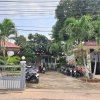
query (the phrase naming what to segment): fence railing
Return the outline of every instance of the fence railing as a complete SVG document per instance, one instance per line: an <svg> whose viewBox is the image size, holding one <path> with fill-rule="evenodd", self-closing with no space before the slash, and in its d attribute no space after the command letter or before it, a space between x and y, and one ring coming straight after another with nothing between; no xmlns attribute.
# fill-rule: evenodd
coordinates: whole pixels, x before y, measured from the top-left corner
<svg viewBox="0 0 100 100"><path fill-rule="evenodd" d="M12 90L16 89L23 90L25 87L25 67L20 65L16 66L15 65L11 66L5 65L7 66L1 66L0 64L0 89L14 89Z"/></svg>

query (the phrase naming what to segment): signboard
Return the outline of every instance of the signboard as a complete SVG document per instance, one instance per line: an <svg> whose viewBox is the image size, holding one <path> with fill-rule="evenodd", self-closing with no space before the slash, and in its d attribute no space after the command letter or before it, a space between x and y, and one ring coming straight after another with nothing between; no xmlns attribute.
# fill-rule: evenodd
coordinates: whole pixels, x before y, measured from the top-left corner
<svg viewBox="0 0 100 100"><path fill-rule="evenodd" d="M9 56L13 56L14 55L14 51L7 51L7 55Z"/></svg>

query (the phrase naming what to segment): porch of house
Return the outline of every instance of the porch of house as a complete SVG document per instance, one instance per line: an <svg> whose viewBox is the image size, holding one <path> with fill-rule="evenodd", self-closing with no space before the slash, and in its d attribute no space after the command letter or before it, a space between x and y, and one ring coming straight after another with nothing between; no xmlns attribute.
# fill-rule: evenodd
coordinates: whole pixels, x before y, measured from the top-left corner
<svg viewBox="0 0 100 100"><path fill-rule="evenodd" d="M56 58L49 55L42 55L42 56L41 58L38 54L35 64L37 68L38 67L40 69L44 67L47 69L55 69L57 65L57 61Z"/></svg>
<svg viewBox="0 0 100 100"><path fill-rule="evenodd" d="M100 47L100 45L99 47L96 43L96 41L87 41L89 42L85 42L81 47L81 49L78 45L78 47L74 49L74 54L80 54L80 52L84 52L86 57L85 61L86 59L86 64L89 70L93 73L94 72L95 60L95 58L97 60L96 71L97 77L100 77L99 74L100 76L100 52L98 52L98 51ZM96 58L95 57L96 55Z"/></svg>

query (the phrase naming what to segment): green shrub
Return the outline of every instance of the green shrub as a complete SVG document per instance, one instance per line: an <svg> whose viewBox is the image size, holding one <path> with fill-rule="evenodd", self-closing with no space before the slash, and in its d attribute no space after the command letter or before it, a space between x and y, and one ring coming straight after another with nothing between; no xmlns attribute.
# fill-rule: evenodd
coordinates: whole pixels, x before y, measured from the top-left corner
<svg viewBox="0 0 100 100"><path fill-rule="evenodd" d="M6 63L4 60L0 59L0 65L5 65Z"/></svg>
<svg viewBox="0 0 100 100"><path fill-rule="evenodd" d="M8 57L7 62L7 64L11 64L9 65L15 64L19 64L20 60L20 57L18 56L11 56L13 57Z"/></svg>
<svg viewBox="0 0 100 100"><path fill-rule="evenodd" d="M6 63L6 61L4 57L2 56L0 56L0 65L5 65Z"/></svg>

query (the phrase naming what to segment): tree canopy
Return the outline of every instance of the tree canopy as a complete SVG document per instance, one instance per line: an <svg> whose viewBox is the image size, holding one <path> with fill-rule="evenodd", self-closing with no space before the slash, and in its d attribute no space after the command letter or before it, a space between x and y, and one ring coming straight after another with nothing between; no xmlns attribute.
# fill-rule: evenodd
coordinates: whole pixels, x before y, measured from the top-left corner
<svg viewBox="0 0 100 100"><path fill-rule="evenodd" d="M20 47L25 47L26 43L26 38L22 35L19 36L15 38L16 42L14 42L18 45L20 45Z"/></svg>
<svg viewBox="0 0 100 100"><path fill-rule="evenodd" d="M65 20L71 17L73 17L77 19L79 19L83 16L85 15L89 15L93 17L94 19L98 19L98 16L100 19L100 5L99 7L100 3L100 0L94 0L96 1L92 0L60 0L60 2L58 6L57 7L55 15L56 14L57 21L55 25L53 27L53 33L52 37L56 40L54 41L58 41L60 40L59 36L60 37L59 35L62 31L62 29L64 25Z"/></svg>
<svg viewBox="0 0 100 100"><path fill-rule="evenodd" d="M4 36L7 37L12 34L13 34L17 35L15 26L13 22L9 19L4 19L2 23L0 23L0 36Z"/></svg>

